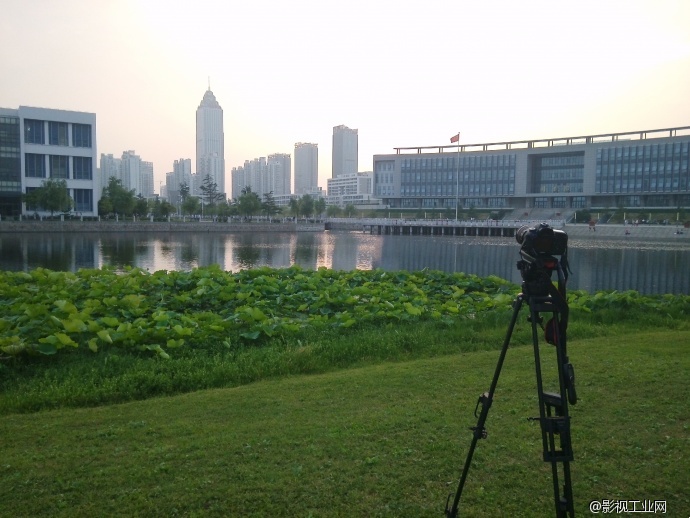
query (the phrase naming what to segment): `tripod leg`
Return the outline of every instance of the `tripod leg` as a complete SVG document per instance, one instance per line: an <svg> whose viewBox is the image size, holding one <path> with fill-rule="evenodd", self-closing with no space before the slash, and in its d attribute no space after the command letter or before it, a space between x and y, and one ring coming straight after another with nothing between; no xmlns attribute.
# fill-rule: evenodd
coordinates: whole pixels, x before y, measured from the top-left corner
<svg viewBox="0 0 690 518"><path fill-rule="evenodd" d="M567 318L567 306L563 307L563 302L555 303L553 297L536 297L529 299L530 315L532 322L532 329L536 376L540 415L536 420L540 422L542 434L544 461L551 463L556 517L563 518L574 516L574 510L569 463L573 458L570 436L570 424L568 410L568 401L574 393L574 383L572 369L565 354L566 346L565 325L562 325L562 318ZM543 390L543 384L537 327L539 312L550 311L556 324L554 344L556 348L556 358L558 375L559 393L548 393ZM559 483L559 464L562 464L564 484L562 495ZM555 436L559 436L559 443L557 448Z"/></svg>
<svg viewBox="0 0 690 518"><path fill-rule="evenodd" d="M484 393L479 398L475 410L475 415L478 419L476 426L470 428L473 432L473 437L465 462L457 490L453 501L452 508L448 506L451 495L447 498L445 513L447 517L454 518L457 516L458 508L463 489L469 470L476 445L479 439L487 438L487 433L485 428L485 424L492 401L514 328L525 296L521 292L513 303L514 310L504 341L489 391ZM478 416L477 414L481 404L481 409Z"/></svg>

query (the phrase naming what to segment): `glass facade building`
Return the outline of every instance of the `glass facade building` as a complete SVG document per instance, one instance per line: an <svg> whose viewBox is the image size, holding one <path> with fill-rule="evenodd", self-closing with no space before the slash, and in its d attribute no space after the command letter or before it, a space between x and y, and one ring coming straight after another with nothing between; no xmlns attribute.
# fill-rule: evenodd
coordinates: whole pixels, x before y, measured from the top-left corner
<svg viewBox="0 0 690 518"><path fill-rule="evenodd" d="M436 147L396 148L394 154L374 156L374 193L388 208L492 208L515 209L529 208L552 209L556 212L586 208L620 206L651 207L667 207L690 206L690 169L688 163L690 143L690 126L660 130L566 138Z"/></svg>

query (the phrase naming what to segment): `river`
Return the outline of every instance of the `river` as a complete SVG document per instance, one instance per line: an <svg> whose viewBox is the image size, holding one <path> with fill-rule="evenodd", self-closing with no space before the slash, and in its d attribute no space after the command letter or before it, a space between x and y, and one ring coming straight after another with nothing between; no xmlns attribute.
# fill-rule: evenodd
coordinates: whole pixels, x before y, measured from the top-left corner
<svg viewBox="0 0 690 518"><path fill-rule="evenodd" d="M18 271L41 267L62 271L75 271L80 268L96 268L108 265L120 270L130 266L150 270L185 270L215 264L229 271L267 266L279 268L296 265L309 270L323 267L341 270L361 269L408 270L434 269L450 272L464 272L483 276L494 275L519 283L521 278L516 266L520 248L515 239L492 237L410 236L375 235L345 231L339 232L290 232L195 233L189 232L115 233L50 233L0 234L0 269ZM593 242L585 239L570 239L568 256L572 273L567 287L592 292L600 290L636 290L645 294L690 294L690 247L687 243L630 241Z"/></svg>

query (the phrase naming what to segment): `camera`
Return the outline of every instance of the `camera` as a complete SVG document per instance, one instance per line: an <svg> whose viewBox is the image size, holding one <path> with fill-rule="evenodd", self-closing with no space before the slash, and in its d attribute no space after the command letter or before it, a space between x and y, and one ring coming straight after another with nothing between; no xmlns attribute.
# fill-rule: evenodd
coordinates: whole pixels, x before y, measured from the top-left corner
<svg viewBox="0 0 690 518"><path fill-rule="evenodd" d="M558 255L565 255L567 252L567 247L568 235L563 231L554 229L544 222L535 227L530 227L526 225L519 228L516 233L516 240L521 245L521 253L522 257L530 262L534 262L539 257Z"/></svg>

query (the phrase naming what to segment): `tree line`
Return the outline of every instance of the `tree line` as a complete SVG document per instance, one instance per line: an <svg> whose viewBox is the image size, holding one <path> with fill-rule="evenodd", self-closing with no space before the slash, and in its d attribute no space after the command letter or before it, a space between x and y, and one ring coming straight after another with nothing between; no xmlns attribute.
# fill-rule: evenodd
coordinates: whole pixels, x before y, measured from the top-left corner
<svg viewBox="0 0 690 518"><path fill-rule="evenodd" d="M237 198L230 200L225 199L210 175L206 175L202 183L199 196L191 195L189 184L183 183L179 186L180 196L179 211L181 215L198 216L236 217L251 218L262 215L270 218L284 215L309 218L325 214L331 217L339 216L343 211L337 206L326 206L324 198L315 198L307 194L297 198L291 198L288 206L284 208L278 206L271 191L260 196L249 187L245 187ZM155 218L165 218L178 212L178 208L166 200L148 200L123 186L122 181L111 176L103 190L98 205L98 213L101 217L130 216L145 217L152 214ZM39 187L31 190L23 196L28 210L43 210L52 213L69 213L74 207L65 179L48 179ZM356 212L354 206L348 205L344 211L345 215L352 215Z"/></svg>

